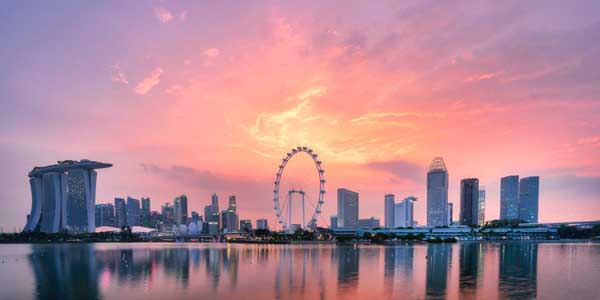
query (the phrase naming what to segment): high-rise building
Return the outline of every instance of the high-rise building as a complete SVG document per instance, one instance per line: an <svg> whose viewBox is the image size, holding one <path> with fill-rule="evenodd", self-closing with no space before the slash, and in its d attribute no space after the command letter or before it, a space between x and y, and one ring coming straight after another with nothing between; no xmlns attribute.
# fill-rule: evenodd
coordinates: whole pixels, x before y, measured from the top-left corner
<svg viewBox="0 0 600 300"><path fill-rule="evenodd" d="M127 226L127 209L125 200L122 198L116 198L114 199L115 215L115 223L116 227L120 228L124 226Z"/></svg>
<svg viewBox="0 0 600 300"><path fill-rule="evenodd" d="M460 214L459 221L461 225L477 225L479 217L479 180L476 178L469 178L467 179L461 179L461 184L460 209L459 216Z"/></svg>
<svg viewBox="0 0 600 300"><path fill-rule="evenodd" d="M448 172L442 157L435 157L431 162L427 176L427 226L442 226L447 225L448 185Z"/></svg>
<svg viewBox="0 0 600 300"><path fill-rule="evenodd" d="M147 227L152 227L151 224L150 220L151 212L150 198L146 197L142 197L141 200L141 204L140 221L141 225Z"/></svg>
<svg viewBox="0 0 600 300"><path fill-rule="evenodd" d="M236 202L236 195L231 195L228 199L228 206L226 210L223 210L221 214L222 218L222 224L224 232L235 232L239 231L238 224L239 217L237 213Z"/></svg>
<svg viewBox="0 0 600 300"><path fill-rule="evenodd" d="M173 206L168 202L161 207L162 221L163 223L167 225L171 225L175 224L175 210Z"/></svg>
<svg viewBox="0 0 600 300"><path fill-rule="evenodd" d="M96 227L105 226L109 226L113 227L115 226L114 217L114 208L113 204L107 203L102 203L100 204L96 204L95 209L95 225Z"/></svg>
<svg viewBox="0 0 600 300"><path fill-rule="evenodd" d="M243 232L252 232L252 224L251 220L240 220L240 231Z"/></svg>
<svg viewBox="0 0 600 300"><path fill-rule="evenodd" d="M266 219L257 219L256 222L256 228L259 229L269 229L268 224L268 220Z"/></svg>
<svg viewBox="0 0 600 300"><path fill-rule="evenodd" d="M238 225L239 216L235 213L234 213L229 210L223 210L221 214L223 227L223 232L227 232L228 233L232 232L236 232L239 230Z"/></svg>
<svg viewBox="0 0 600 300"><path fill-rule="evenodd" d="M373 217L372 217L368 219L359 219L358 223L358 227L361 228L371 229L380 227L380 220Z"/></svg>
<svg viewBox="0 0 600 300"><path fill-rule="evenodd" d="M200 221L201 220L200 216L197 211L192 211L191 214L191 222L194 222L195 223Z"/></svg>
<svg viewBox="0 0 600 300"><path fill-rule="evenodd" d="M480 186L479 191L479 203L478 214L479 212L478 219L478 224L483 225L485 222L485 216L486 196L486 191L485 186Z"/></svg>
<svg viewBox="0 0 600 300"><path fill-rule="evenodd" d="M218 207L219 206L218 201L218 195L215 193L214 192L211 196L211 205Z"/></svg>
<svg viewBox="0 0 600 300"><path fill-rule="evenodd" d="M127 199L127 225L130 226L140 226L140 201L137 199L128 196Z"/></svg>
<svg viewBox="0 0 600 300"><path fill-rule="evenodd" d="M500 196L500 220L514 220L519 218L519 175L515 175L511 176L501 177Z"/></svg>
<svg viewBox="0 0 600 300"><path fill-rule="evenodd" d="M218 222L208 222L208 233L211 234L218 234L219 232L219 226Z"/></svg>
<svg viewBox="0 0 600 300"><path fill-rule="evenodd" d="M78 233L85 232L95 232L95 198L97 174L94 169L111 167L113 165L83 159L79 161L60 161L54 165L39 167L35 167L28 173L32 195L32 205L24 231L33 231L37 230L47 233L55 233L62 230Z"/></svg>
<svg viewBox="0 0 600 300"><path fill-rule="evenodd" d="M330 216L330 228L338 228L338 219L337 215L334 215Z"/></svg>
<svg viewBox="0 0 600 300"><path fill-rule="evenodd" d="M447 222L448 226L449 226L453 224L453 203L448 203L447 206Z"/></svg>
<svg viewBox="0 0 600 300"><path fill-rule="evenodd" d="M520 180L519 191L519 219L525 222L530 223L538 223L539 190L539 176L533 176L531 177L525 177Z"/></svg>
<svg viewBox="0 0 600 300"><path fill-rule="evenodd" d="M354 228L358 227L359 211L359 194L344 188L337 189L337 207L338 227L343 228Z"/></svg>
<svg viewBox="0 0 600 300"><path fill-rule="evenodd" d="M218 195L214 192L211 197L211 205L206 205L204 211L204 218L207 225L208 233L213 234L218 234L220 227L220 217L219 212Z"/></svg>
<svg viewBox="0 0 600 300"><path fill-rule="evenodd" d="M88 226L93 226L95 232L95 223L92 225L87 222L93 221L94 217L89 217L94 215L93 209L87 206L90 205L95 205L86 199L86 185L89 185L89 181L91 180L95 181L96 173L94 170L76 169L68 172L67 175L67 230L71 232L81 233L86 232L93 232L88 230Z"/></svg>
<svg viewBox="0 0 600 300"><path fill-rule="evenodd" d="M412 203L418 199L413 196L409 196L402 201L395 204L394 211L394 223L393 228L401 227L414 227L414 203Z"/></svg>
<svg viewBox="0 0 600 300"><path fill-rule="evenodd" d="M150 199L151 198L146 197L142 197L141 200L141 209L149 212L151 210Z"/></svg>
<svg viewBox="0 0 600 300"><path fill-rule="evenodd" d="M386 194L384 197L384 215L385 219L384 222L385 228L391 228L395 227L394 217L395 215L395 195L391 194Z"/></svg>
<svg viewBox="0 0 600 300"><path fill-rule="evenodd" d="M188 212L188 200L186 195L182 195L180 196L175 198L174 203L175 219L175 223L178 225L183 224L187 224Z"/></svg>
<svg viewBox="0 0 600 300"><path fill-rule="evenodd" d="M230 212L237 213L236 195L230 195L228 201L228 209Z"/></svg>

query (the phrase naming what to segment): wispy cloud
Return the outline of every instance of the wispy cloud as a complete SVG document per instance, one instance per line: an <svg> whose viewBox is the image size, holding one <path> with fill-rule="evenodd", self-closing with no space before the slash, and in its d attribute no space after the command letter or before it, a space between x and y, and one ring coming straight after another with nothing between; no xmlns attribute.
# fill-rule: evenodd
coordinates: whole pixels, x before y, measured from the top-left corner
<svg viewBox="0 0 600 300"><path fill-rule="evenodd" d="M160 67L157 68L153 70L153 71L148 77L144 79L136 86L135 91L137 94L144 95L148 93L152 88L159 84L160 80L160 77L163 71Z"/></svg>
<svg viewBox="0 0 600 300"><path fill-rule="evenodd" d="M129 83L119 64L115 64L112 66L113 72L113 74L111 79L112 81L113 82L125 84L127 84Z"/></svg>
<svg viewBox="0 0 600 300"><path fill-rule="evenodd" d="M159 7L154 9L155 15L158 20L162 23L164 24L168 23L172 21L174 17L172 13L170 11L163 7Z"/></svg>
<svg viewBox="0 0 600 300"><path fill-rule="evenodd" d="M411 112L377 112L375 113L368 113L352 119L350 120L352 123L356 123L367 122L380 119L393 118L411 117L416 118L442 118L446 115L442 113L433 113Z"/></svg>
<svg viewBox="0 0 600 300"><path fill-rule="evenodd" d="M212 58L219 56L220 52L219 49L215 48L209 48L209 49L204 50L202 54L207 57Z"/></svg>
<svg viewBox="0 0 600 300"><path fill-rule="evenodd" d="M577 144L581 145L585 145L600 146L600 135L598 136L593 136L582 138L577 141Z"/></svg>
<svg viewBox="0 0 600 300"><path fill-rule="evenodd" d="M490 72L492 73L486 73L471 77L468 78L463 81L465 82L474 82L488 80L495 78L500 74L498 73Z"/></svg>

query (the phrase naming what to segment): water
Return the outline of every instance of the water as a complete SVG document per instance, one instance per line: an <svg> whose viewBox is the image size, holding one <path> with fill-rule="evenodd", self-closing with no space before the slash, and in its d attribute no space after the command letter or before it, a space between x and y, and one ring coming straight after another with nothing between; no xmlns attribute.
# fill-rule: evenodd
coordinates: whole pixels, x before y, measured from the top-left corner
<svg viewBox="0 0 600 300"><path fill-rule="evenodd" d="M275 245L147 243L135 244L66 244L44 245L0 245L0 299L282 299L570 299L600 299L600 244L587 243L474 243L401 245L395 246Z"/></svg>

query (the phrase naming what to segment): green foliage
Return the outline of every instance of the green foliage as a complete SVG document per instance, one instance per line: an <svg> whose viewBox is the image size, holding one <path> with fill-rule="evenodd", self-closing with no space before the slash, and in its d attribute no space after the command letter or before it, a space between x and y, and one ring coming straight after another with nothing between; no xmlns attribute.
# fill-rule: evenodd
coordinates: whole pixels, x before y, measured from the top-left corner
<svg viewBox="0 0 600 300"><path fill-rule="evenodd" d="M340 236L336 236L335 238L337 242L350 242L355 240L355 238L354 236L346 235L338 235Z"/></svg>
<svg viewBox="0 0 600 300"><path fill-rule="evenodd" d="M524 222L521 220L515 219L511 219L513 220L492 220L487 222L482 226L481 227L482 229L497 228L517 228L521 222L522 223Z"/></svg>
<svg viewBox="0 0 600 300"><path fill-rule="evenodd" d="M600 236L600 225L596 225L591 228L579 228L576 226L562 226L558 228L558 234L560 238L567 239L587 239L594 238Z"/></svg>

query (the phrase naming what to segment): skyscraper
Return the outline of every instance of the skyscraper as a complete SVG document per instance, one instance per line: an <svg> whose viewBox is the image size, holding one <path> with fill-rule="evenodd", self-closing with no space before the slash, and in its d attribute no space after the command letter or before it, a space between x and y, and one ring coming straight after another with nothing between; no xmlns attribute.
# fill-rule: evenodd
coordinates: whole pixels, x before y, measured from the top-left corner
<svg viewBox="0 0 600 300"><path fill-rule="evenodd" d="M256 228L259 229L269 229L268 224L268 220L266 219L257 219L256 222Z"/></svg>
<svg viewBox="0 0 600 300"><path fill-rule="evenodd" d="M175 222L175 223L179 225L182 224L187 224L188 212L188 205L187 196L182 194L181 196L175 198L174 202Z"/></svg>
<svg viewBox="0 0 600 300"><path fill-rule="evenodd" d="M237 213L236 195L230 195L228 199L228 211L235 213Z"/></svg>
<svg viewBox="0 0 600 300"><path fill-rule="evenodd" d="M141 206L140 221L141 225L147 227L151 227L150 216L151 216L150 199L151 198L146 197L142 197L141 200Z"/></svg>
<svg viewBox="0 0 600 300"><path fill-rule="evenodd" d="M171 225L175 224L175 211L173 206L168 202L161 207L162 220L165 225Z"/></svg>
<svg viewBox="0 0 600 300"><path fill-rule="evenodd" d="M214 192L211 196L211 205L212 205L217 207L217 211L218 211L218 195L215 193Z"/></svg>
<svg viewBox="0 0 600 300"><path fill-rule="evenodd" d="M372 217L368 219L359 219L358 223L358 227L361 228L372 229L381 227L380 226L380 220L373 217Z"/></svg>
<svg viewBox="0 0 600 300"><path fill-rule="evenodd" d="M539 176L533 176L520 179L519 192L519 219L525 222L530 223L538 223L539 190Z"/></svg>
<svg viewBox="0 0 600 300"><path fill-rule="evenodd" d="M462 179L461 182L460 213L459 214L460 216L459 221L461 225L477 225L479 216L479 182L477 178L470 178L466 179Z"/></svg>
<svg viewBox="0 0 600 300"><path fill-rule="evenodd" d="M384 210L385 224L384 224L386 228L391 228L395 227L394 217L395 213L395 207L394 209L395 201L395 196L392 194L388 194L384 196Z"/></svg>
<svg viewBox="0 0 600 300"><path fill-rule="evenodd" d="M513 220L519 218L519 175L515 175L511 176L501 177L500 196L500 219L505 220Z"/></svg>
<svg viewBox="0 0 600 300"><path fill-rule="evenodd" d="M351 191L347 189L342 188L337 190L337 207L338 227L343 228L354 228L358 227L359 209L359 194L355 192Z"/></svg>
<svg viewBox="0 0 600 300"><path fill-rule="evenodd" d="M337 215L334 215L330 216L330 228L338 228L338 219Z"/></svg>
<svg viewBox="0 0 600 300"><path fill-rule="evenodd" d="M204 218L207 223L208 230L210 234L217 234L219 230L220 226L219 206L218 201L218 196L215 192L211 196L211 205L205 206L204 213Z"/></svg>
<svg viewBox="0 0 600 300"><path fill-rule="evenodd" d="M224 211L224 217L223 227L227 229L227 232L235 232L239 231L238 224L239 226L239 217L237 213L236 202L236 196L232 194L229 198L228 207L226 211Z"/></svg>
<svg viewBox="0 0 600 300"><path fill-rule="evenodd" d="M251 232L252 230L252 222L249 220L240 220L239 225L240 223L240 231L243 232Z"/></svg>
<svg viewBox="0 0 600 300"><path fill-rule="evenodd" d="M140 224L140 201L137 199L128 196L127 199L127 226L139 226Z"/></svg>
<svg viewBox="0 0 600 300"><path fill-rule="evenodd" d="M200 221L201 220L200 216L197 211L192 211L191 214L191 221L195 223L196 222Z"/></svg>
<svg viewBox="0 0 600 300"><path fill-rule="evenodd" d="M94 170L75 169L67 172L67 219L66 217L67 229L71 232L81 233L84 232L94 232L87 229L91 226L95 231L95 221L93 225L88 222L94 222L94 205L96 204L86 200L86 190L90 189L85 187L91 181L95 182L97 174ZM92 207L88 207L91 203Z"/></svg>
<svg viewBox="0 0 600 300"><path fill-rule="evenodd" d="M144 210L149 211L151 210L150 199L151 198L146 197L142 197L141 200L141 209Z"/></svg>
<svg viewBox="0 0 600 300"><path fill-rule="evenodd" d="M447 222L448 226L449 226L453 224L453 203L448 203L447 206Z"/></svg>
<svg viewBox="0 0 600 300"><path fill-rule="evenodd" d="M114 208L113 204L107 203L102 203L100 204L96 204L95 209L95 225L96 227L105 226L109 226L113 227L115 226L114 217Z"/></svg>
<svg viewBox="0 0 600 300"><path fill-rule="evenodd" d="M417 198L413 196L409 196L402 201L395 204L394 215L394 221L393 228L402 227L414 227L414 206L413 202L417 200Z"/></svg>
<svg viewBox="0 0 600 300"><path fill-rule="evenodd" d="M478 224L482 225L483 224L485 223L485 212L486 200L485 202L486 196L486 191L485 186L480 186L479 191L479 205L478 214L479 212L478 219Z"/></svg>
<svg viewBox="0 0 600 300"><path fill-rule="evenodd" d="M447 225L447 215L448 193L448 172L442 157L435 157L431 162L427 176L427 226L442 226Z"/></svg>
<svg viewBox="0 0 600 300"><path fill-rule="evenodd" d="M114 199L115 213L115 223L116 227L120 228L124 226L127 226L127 212L126 203L124 199L122 198L116 198Z"/></svg>
<svg viewBox="0 0 600 300"><path fill-rule="evenodd" d="M95 231L95 199L97 174L94 169L111 167L113 165L82 159L81 161L65 160L53 165L41 167L35 167L28 173L32 195L32 205L24 231L33 231L37 230L48 233L55 233L62 230L78 233Z"/></svg>

